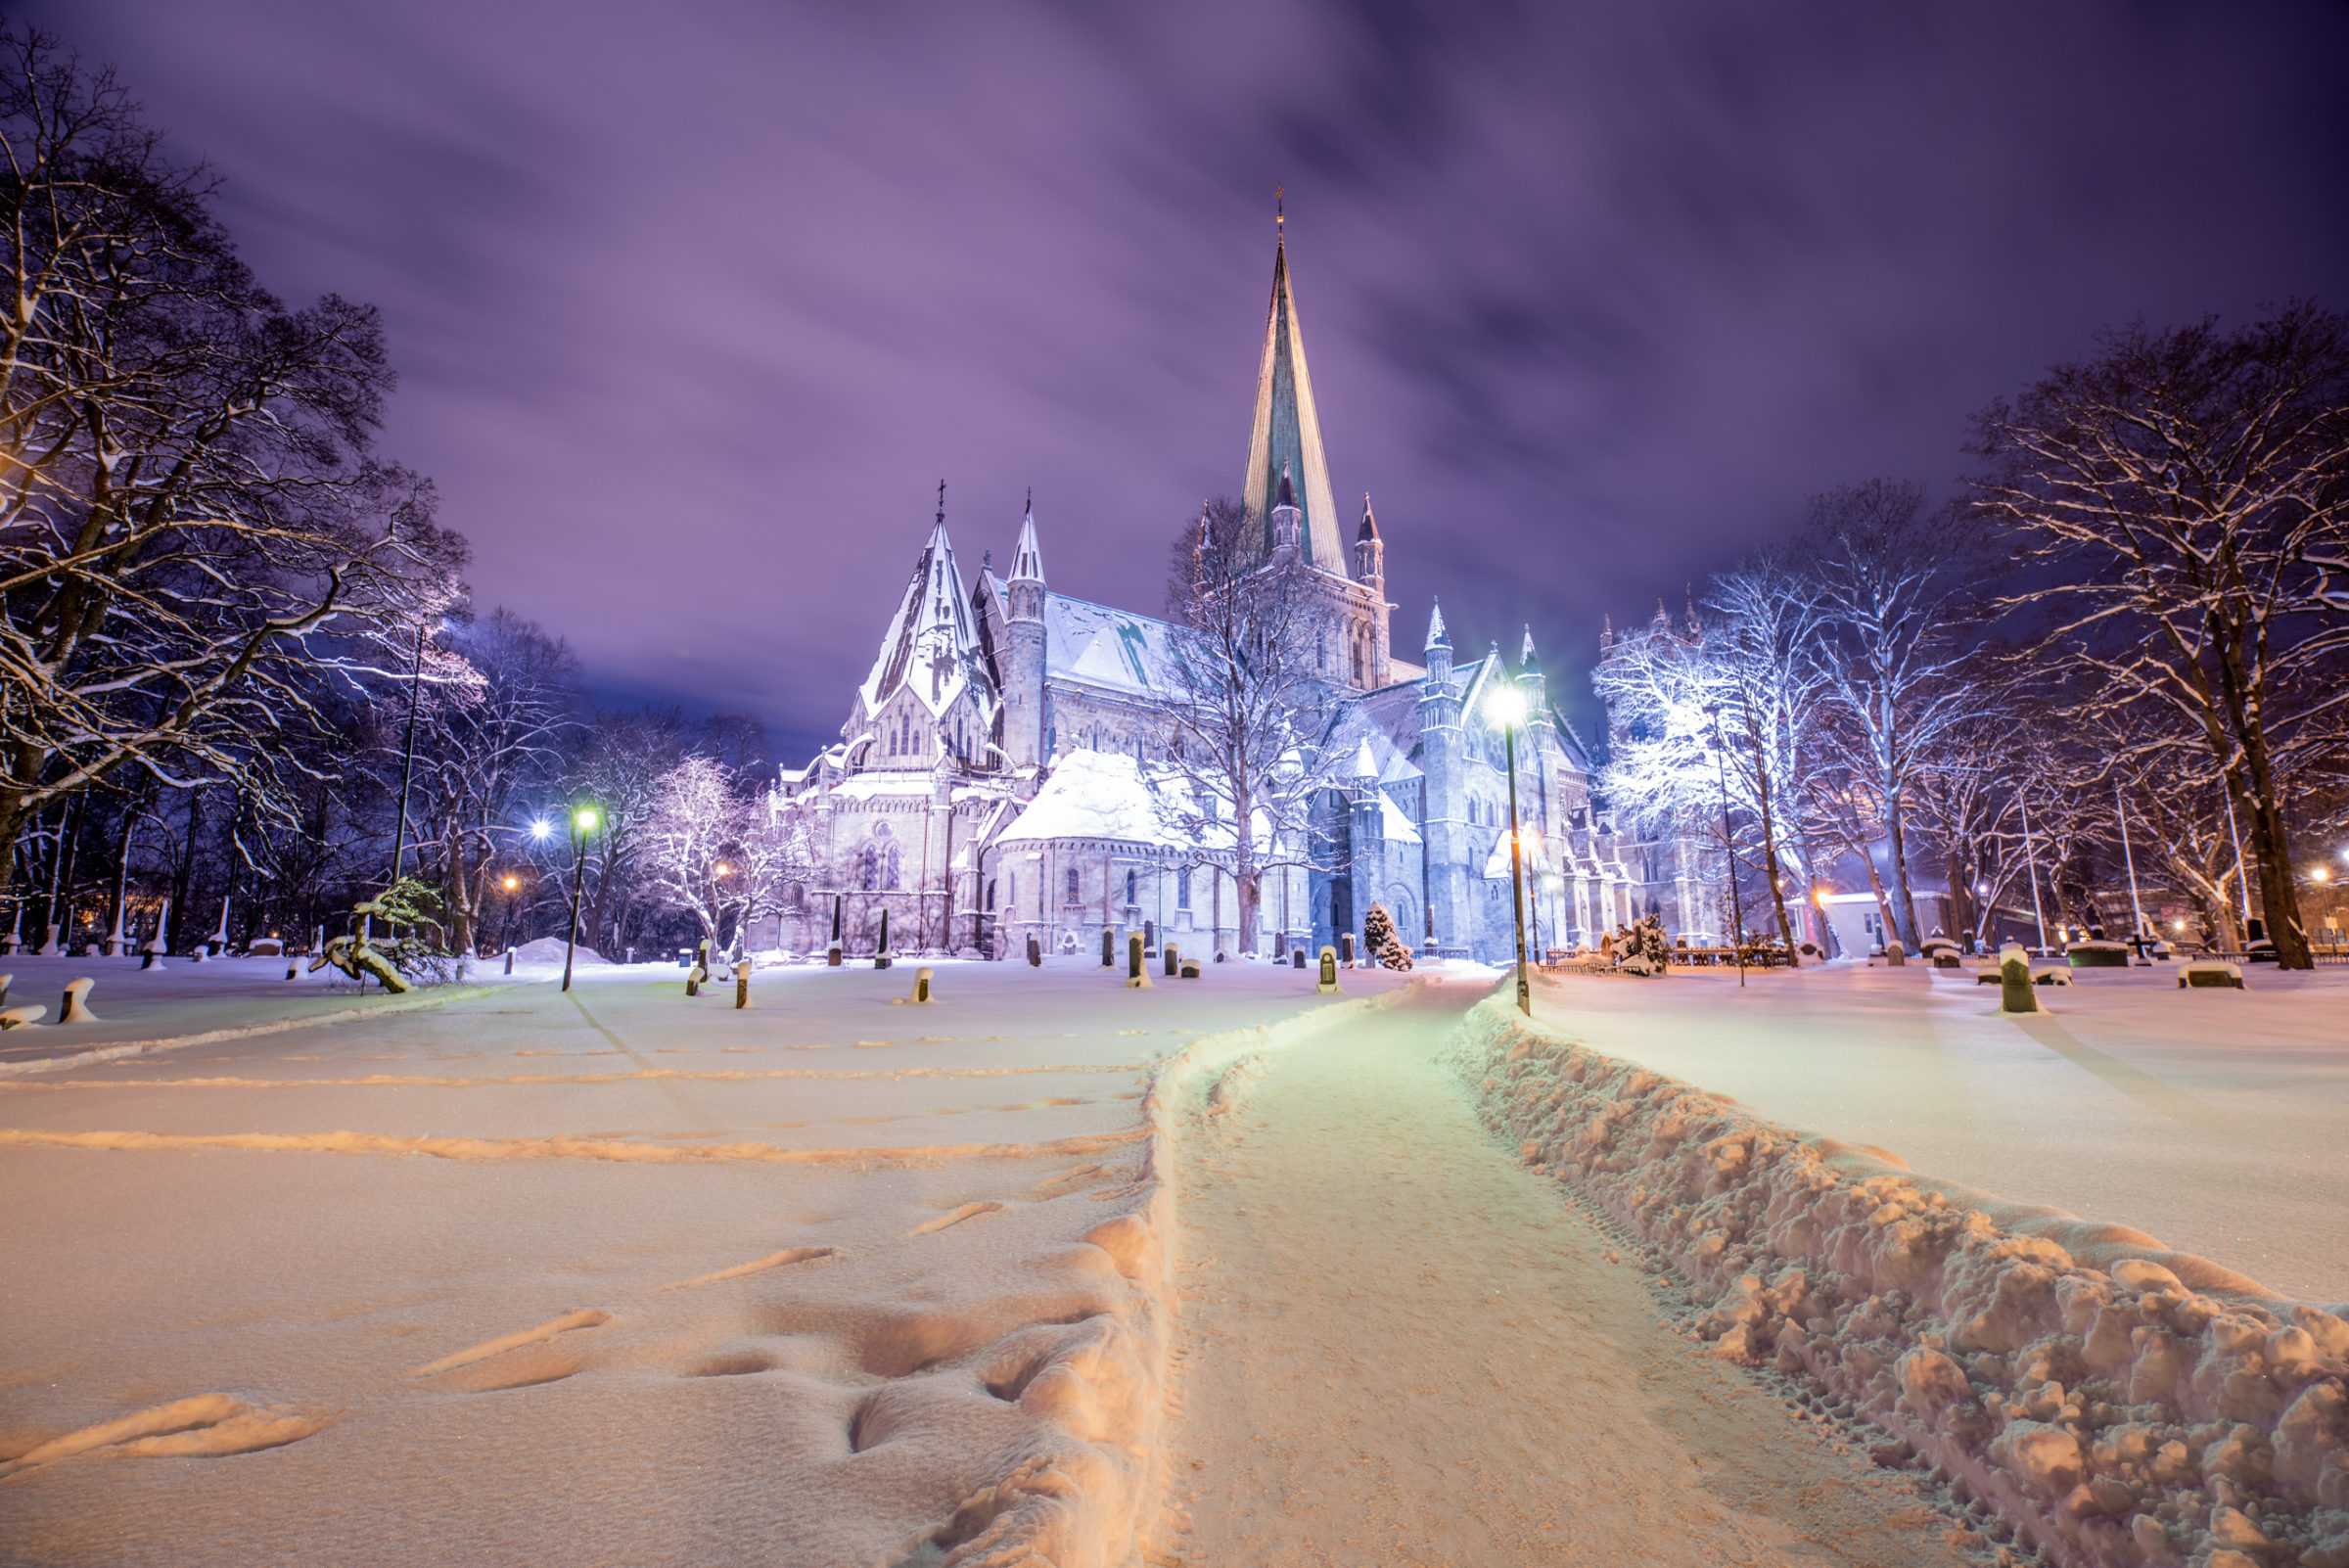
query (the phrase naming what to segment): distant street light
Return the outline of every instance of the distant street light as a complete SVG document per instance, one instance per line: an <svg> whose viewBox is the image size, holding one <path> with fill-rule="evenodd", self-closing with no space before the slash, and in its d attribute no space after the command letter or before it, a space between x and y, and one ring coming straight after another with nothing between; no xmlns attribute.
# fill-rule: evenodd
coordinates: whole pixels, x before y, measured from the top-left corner
<svg viewBox="0 0 2349 1568"><path fill-rule="evenodd" d="M1515 993L1520 1012L1530 1017L1530 983L1528 971L1522 853L1519 830L1514 747L1516 728L1525 716L1526 703L1522 689L1512 681L1497 682L1486 702L1487 713L1503 727L1508 780L1513 908L1515 916Z"/></svg>
<svg viewBox="0 0 2349 1568"><path fill-rule="evenodd" d="M600 820L600 812L592 806L580 806L574 810L571 818L575 843L575 883L562 991L569 992L572 986L574 955L577 939L583 877L584 846L587 835L596 828Z"/></svg>

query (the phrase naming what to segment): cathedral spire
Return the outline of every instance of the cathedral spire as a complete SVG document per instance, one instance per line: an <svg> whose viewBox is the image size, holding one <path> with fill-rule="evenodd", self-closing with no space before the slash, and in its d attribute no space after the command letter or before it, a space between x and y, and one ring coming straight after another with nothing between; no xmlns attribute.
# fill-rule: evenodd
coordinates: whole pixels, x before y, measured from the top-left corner
<svg viewBox="0 0 2349 1568"><path fill-rule="evenodd" d="M1033 492L1031 488L1015 552L1014 563L1008 581L1032 581L1042 583L1044 576L1033 512Z"/></svg>
<svg viewBox="0 0 2349 1568"><path fill-rule="evenodd" d="M1425 646L1429 649L1442 648L1449 650L1451 646L1446 626L1441 612L1440 601L1431 601L1433 606L1431 613L1431 621Z"/></svg>
<svg viewBox="0 0 2349 1568"><path fill-rule="evenodd" d="M1285 235L1276 241L1272 290L1262 355L1243 500L1245 515L1267 553L1273 545L1270 512L1278 505L1280 477L1285 465L1294 475L1295 503L1302 511L1301 552L1305 561L1327 572L1344 576L1346 565L1308 366L1286 263Z"/></svg>

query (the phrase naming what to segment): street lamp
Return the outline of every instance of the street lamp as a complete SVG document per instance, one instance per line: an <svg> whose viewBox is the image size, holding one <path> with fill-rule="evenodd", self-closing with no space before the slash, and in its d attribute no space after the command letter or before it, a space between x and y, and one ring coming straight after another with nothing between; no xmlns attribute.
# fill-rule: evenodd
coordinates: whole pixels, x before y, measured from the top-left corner
<svg viewBox="0 0 2349 1568"><path fill-rule="evenodd" d="M581 806L574 809L571 818L575 843L575 883L562 991L569 992L572 986L574 954L576 950L583 881L584 842L587 835L596 828L600 820L600 814L594 806Z"/></svg>
<svg viewBox="0 0 2349 1568"><path fill-rule="evenodd" d="M1503 727L1508 783L1513 908L1515 919L1515 993L1520 1012L1530 1017L1530 984L1528 971L1522 853L1519 830L1514 747L1516 728L1525 716L1526 703L1522 689L1511 681L1497 681L1486 701L1487 714Z"/></svg>

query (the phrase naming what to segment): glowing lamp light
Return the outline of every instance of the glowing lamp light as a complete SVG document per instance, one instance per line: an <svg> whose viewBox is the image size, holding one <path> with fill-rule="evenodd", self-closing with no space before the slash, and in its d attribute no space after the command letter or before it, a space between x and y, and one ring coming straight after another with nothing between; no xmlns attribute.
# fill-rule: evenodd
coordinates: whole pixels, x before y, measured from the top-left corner
<svg viewBox="0 0 2349 1568"><path fill-rule="evenodd" d="M1513 684L1499 682L1488 696L1485 703L1486 712L1494 720L1504 725L1514 725L1524 718L1526 708L1524 693Z"/></svg>
<svg viewBox="0 0 2349 1568"><path fill-rule="evenodd" d="M2329 868L2323 865L2318 865L2312 869L2311 875L2314 880L2321 883L2329 880L2330 873Z"/></svg>
<svg viewBox="0 0 2349 1568"><path fill-rule="evenodd" d="M552 832L551 825L543 819L539 819L532 822L530 831L532 840L541 841L547 838Z"/></svg>
<svg viewBox="0 0 2349 1568"><path fill-rule="evenodd" d="M598 824L600 817L596 808L592 807L582 807L577 809L574 816L575 825L580 833L592 832Z"/></svg>
<svg viewBox="0 0 2349 1568"><path fill-rule="evenodd" d="M720 861L715 863L714 870L716 875L722 877L730 874L731 868L727 862Z"/></svg>
<svg viewBox="0 0 2349 1568"><path fill-rule="evenodd" d="M513 875L507 875L503 881L504 890L510 893L518 889L519 885L519 878Z"/></svg>

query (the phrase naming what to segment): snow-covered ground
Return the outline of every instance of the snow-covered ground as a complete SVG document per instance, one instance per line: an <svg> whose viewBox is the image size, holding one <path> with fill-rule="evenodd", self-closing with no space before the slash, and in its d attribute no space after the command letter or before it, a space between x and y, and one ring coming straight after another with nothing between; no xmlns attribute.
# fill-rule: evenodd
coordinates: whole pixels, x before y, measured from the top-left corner
<svg viewBox="0 0 2349 1568"><path fill-rule="evenodd" d="M1319 1007L1311 973L1235 963L1137 992L1089 963L937 964L937 1004L903 1005L915 967L765 970L745 1012L726 989L689 1001L674 968L600 966L570 994L520 983L424 1008L0 1080L0 1560L28 1563L918 1561L1017 1527L1077 1562L1113 1540L1155 1496L1163 1304L1156 1296L1147 1088L1153 1063L1201 1037ZM141 1038L182 1033L155 995ZM1395 985L1385 974L1348 974L1358 995ZM244 1015L224 990L202 1026Z"/></svg>
<svg viewBox="0 0 2349 1568"><path fill-rule="evenodd" d="M1536 1014L1596 1050L1688 1081L1785 1126L1890 1151L1918 1171L2015 1200L2131 1226L2250 1276L2280 1295L2315 1302L2349 1302L2349 969L2288 975L2254 966L2244 991L2177 990L2176 968L2076 971L2071 989L2043 988L2040 1015L2002 1015L1995 988L1912 963L1898 969L1848 964L1755 974L1741 992L1733 972L1676 972L1659 982L1578 976L1543 977Z"/></svg>
<svg viewBox="0 0 2349 1568"><path fill-rule="evenodd" d="M0 1073L9 1064L80 1052L127 1042L165 1039L318 1018L400 1002L372 985L364 992L336 970L307 973L307 959L295 960L296 978L287 980L285 958L163 959L144 970L138 957L44 957L21 954L0 959L0 974L9 976L8 1006L40 1005L46 1015L36 1024L0 1033ZM91 1019L61 1025L64 988L79 977L96 982L86 1000Z"/></svg>

